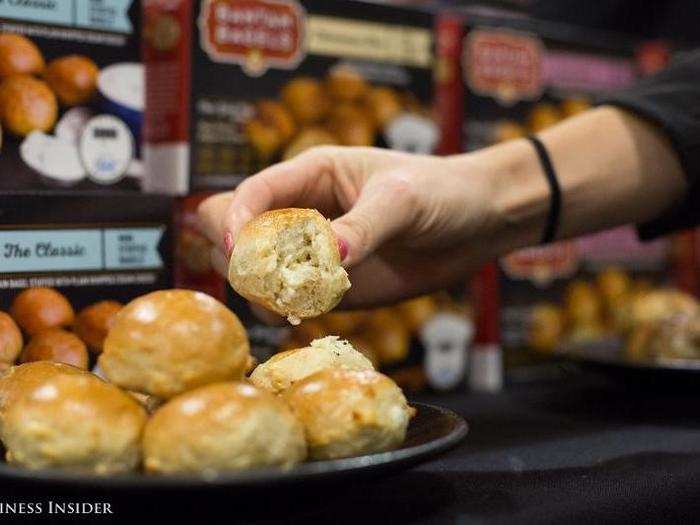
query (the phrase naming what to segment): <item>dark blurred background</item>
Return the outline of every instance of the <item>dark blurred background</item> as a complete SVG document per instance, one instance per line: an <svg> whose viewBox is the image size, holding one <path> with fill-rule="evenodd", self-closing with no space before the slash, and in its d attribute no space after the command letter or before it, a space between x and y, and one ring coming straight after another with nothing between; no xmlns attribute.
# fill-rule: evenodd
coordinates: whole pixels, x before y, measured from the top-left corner
<svg viewBox="0 0 700 525"><path fill-rule="evenodd" d="M521 10L538 18L563 22L599 29L622 32L646 38L657 38L672 39L678 43L697 44L700 40L700 1L696 0L512 0L494 0L490 2L457 1L447 2L453 5L483 5L488 4L498 7Z"/></svg>

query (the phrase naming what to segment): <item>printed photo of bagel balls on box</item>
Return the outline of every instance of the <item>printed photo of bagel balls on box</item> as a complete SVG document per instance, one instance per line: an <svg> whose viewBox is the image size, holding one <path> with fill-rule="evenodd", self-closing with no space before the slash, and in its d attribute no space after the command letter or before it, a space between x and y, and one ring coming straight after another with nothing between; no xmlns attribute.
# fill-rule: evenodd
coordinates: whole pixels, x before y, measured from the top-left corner
<svg viewBox="0 0 700 525"><path fill-rule="evenodd" d="M144 60L147 69L146 160L148 165L147 191L180 195L191 192L228 189L269 165L294 156L317 145L377 146L432 154L440 138L433 116L433 16L426 11L402 6L355 1L292 0L243 2L198 0L185 2L149 2L144 9Z"/></svg>
<svg viewBox="0 0 700 525"><path fill-rule="evenodd" d="M0 190L62 188L96 189L115 186L138 189L143 169L139 159L144 100L144 74L139 52L138 1L128 11L131 26L128 32L98 31L43 23L39 25L17 17L12 19L0 17L0 126L2 130L2 146L0 150Z"/></svg>

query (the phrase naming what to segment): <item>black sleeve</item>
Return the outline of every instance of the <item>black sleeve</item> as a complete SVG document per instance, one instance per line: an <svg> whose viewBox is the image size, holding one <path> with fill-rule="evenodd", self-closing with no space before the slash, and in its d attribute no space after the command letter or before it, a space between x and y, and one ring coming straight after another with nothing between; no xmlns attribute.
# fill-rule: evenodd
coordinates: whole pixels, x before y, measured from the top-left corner
<svg viewBox="0 0 700 525"><path fill-rule="evenodd" d="M606 96L600 103L615 105L628 110L656 124L669 138L678 155L689 184L689 189L683 201L654 220L638 227L641 239L649 239L674 231L700 225L700 49L690 53L684 58L656 75L643 79L631 88Z"/></svg>

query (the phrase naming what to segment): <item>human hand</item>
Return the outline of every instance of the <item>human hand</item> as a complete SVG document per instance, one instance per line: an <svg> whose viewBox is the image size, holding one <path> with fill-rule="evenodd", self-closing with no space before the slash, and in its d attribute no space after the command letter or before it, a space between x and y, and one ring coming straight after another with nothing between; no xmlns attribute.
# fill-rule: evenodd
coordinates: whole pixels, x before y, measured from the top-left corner
<svg viewBox="0 0 700 525"><path fill-rule="evenodd" d="M246 180L234 191L215 195L201 204L199 211L203 228L217 248L212 258L215 267L225 276L229 253L242 226L254 217L267 210L288 207L315 208L332 220L332 227L337 236L344 265L348 268L353 286L344 299L344 306L357 307L385 303L431 291L453 284L483 263L493 251L485 248L491 221L488 175L478 161L471 164L463 155L457 163L448 158L421 156L372 148L319 147L311 150L289 161L273 166Z"/></svg>

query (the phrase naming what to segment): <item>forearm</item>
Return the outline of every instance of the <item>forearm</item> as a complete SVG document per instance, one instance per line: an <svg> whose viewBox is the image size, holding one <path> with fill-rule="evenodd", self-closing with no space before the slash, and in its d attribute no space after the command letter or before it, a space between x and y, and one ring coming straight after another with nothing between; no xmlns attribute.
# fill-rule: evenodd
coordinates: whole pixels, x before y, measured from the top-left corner
<svg viewBox="0 0 700 525"><path fill-rule="evenodd" d="M680 199L686 190L685 178L675 153L664 135L653 126L623 111L610 107L603 107L588 112L552 128L539 135L548 150L562 190L562 209L557 238L567 238L627 223L638 223L653 219ZM494 240L495 256L539 243L550 206L550 191L538 158L531 144L524 139L485 149L475 153L451 158L455 166L481 166L478 176L489 178L484 183L491 210L486 228L488 237Z"/></svg>

